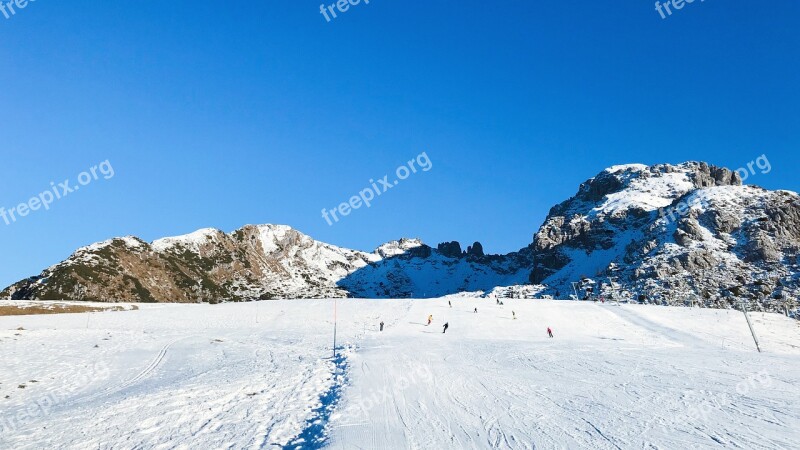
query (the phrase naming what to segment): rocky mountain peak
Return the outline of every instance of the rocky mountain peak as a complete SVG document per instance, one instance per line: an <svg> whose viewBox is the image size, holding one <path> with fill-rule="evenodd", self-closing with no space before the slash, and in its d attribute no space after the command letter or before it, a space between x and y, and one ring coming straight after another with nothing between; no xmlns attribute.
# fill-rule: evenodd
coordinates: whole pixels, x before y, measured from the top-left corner
<svg viewBox="0 0 800 450"><path fill-rule="evenodd" d="M388 258L404 254L408 251L426 245L419 239L402 238L399 240L391 241L384 244L377 248L374 252L382 258Z"/></svg>
<svg viewBox="0 0 800 450"><path fill-rule="evenodd" d="M5 289L0 298L153 301L180 302L283 298L375 297L380 298L426 297L478 291L490 295L566 297L580 289L579 295L615 295L674 304L689 296L708 305L723 307L747 298L768 309L800 293L800 196L790 191L771 191L743 184L739 172L701 162L679 164L632 164L609 167L582 183L573 197L553 207L528 247L506 255L486 255L479 241L463 249L458 241L443 242L433 249L418 239L403 238L383 244L369 253L322 243L286 225L247 225L230 233L211 228L148 242L132 236L111 239L77 249L70 258Z"/></svg>
<svg viewBox="0 0 800 450"><path fill-rule="evenodd" d="M756 186L743 186L738 172L700 162L688 162L677 165L662 164L651 166L638 165L616 166L608 169L582 184L575 196L553 208L533 240L534 264L529 281L546 284L558 293L571 292L571 283L596 277L601 280L597 289L613 289L610 281L603 287L602 281L610 277L620 281L636 297L670 296L670 291L679 285L690 291L686 283L698 285L693 294L716 304L724 304L737 295L767 295L762 279L769 278L774 289L778 279L796 276L786 263L796 260L800 227L795 225L799 213L796 194L767 191Z"/></svg>

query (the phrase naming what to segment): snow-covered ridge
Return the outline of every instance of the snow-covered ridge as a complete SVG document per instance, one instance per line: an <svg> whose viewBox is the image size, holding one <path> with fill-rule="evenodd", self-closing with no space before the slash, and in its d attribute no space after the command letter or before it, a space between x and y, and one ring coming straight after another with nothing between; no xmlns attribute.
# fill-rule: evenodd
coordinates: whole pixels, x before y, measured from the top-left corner
<svg viewBox="0 0 800 450"><path fill-rule="evenodd" d="M373 253L344 248L318 241L287 225L249 225L227 234L215 228L204 228L188 234L158 239L149 244L133 237L112 239L82 248L65 261L47 269L38 276L24 280L8 288L2 295L23 299L58 299L148 301L215 301L220 299L320 298L362 296L395 298L412 296L416 292L426 296L523 283L529 269L524 256L502 257L446 256L427 246L421 240L404 238L381 245Z"/></svg>
<svg viewBox="0 0 800 450"><path fill-rule="evenodd" d="M686 172L661 173L657 176L643 177L639 176L626 179L625 189L607 195L602 203L593 208L591 214L603 214L612 215L619 211L626 211L632 208L639 208L645 211L651 211L669 206L674 200L691 191L695 187Z"/></svg>
<svg viewBox="0 0 800 450"><path fill-rule="evenodd" d="M369 253L320 242L286 225L248 225L229 233L207 227L185 235L158 239L150 245L133 236L109 240L78 249L70 258L4 290L0 297L20 299L105 299L161 301L210 301L219 299L356 297L375 298L431 297L478 291L483 295L567 298L576 293L572 283L579 282L585 294L617 293L634 300L675 304L688 294L709 306L724 307L746 298L769 310L780 310L787 299L800 295L800 202L796 193L744 186L738 173L697 161L675 165L617 165L604 170L581 184L575 196L553 207L529 246L508 255L485 255L478 241L463 252L458 242L444 242L433 248L420 240L405 238L385 243Z"/></svg>
<svg viewBox="0 0 800 450"><path fill-rule="evenodd" d="M282 246L281 243L285 241L288 233L292 231L291 227L283 225L275 225L267 224L257 226L260 240L265 253L272 253L279 250ZM303 234L300 238L304 240L307 244L312 240Z"/></svg>
<svg viewBox="0 0 800 450"><path fill-rule="evenodd" d="M389 242L378 247L374 252L376 254L383 258L387 258L400 255L405 253L411 249L423 246L425 244L419 239L410 239L405 238L398 240Z"/></svg>
<svg viewBox="0 0 800 450"><path fill-rule="evenodd" d="M733 172L696 162L687 162L675 166L666 164L647 166L640 164L622 165L610 167L582 185L581 190L584 196L577 197L585 203L576 205L575 213L588 216L605 215L613 215L625 212L634 208L646 211L651 211L668 206L676 199L708 183L739 184L738 176ZM722 178L717 181L715 177Z"/></svg>
<svg viewBox="0 0 800 450"><path fill-rule="evenodd" d="M208 243L209 240L213 240L221 234L225 234L221 231L213 228L204 228L185 235L163 238L153 241L151 245L154 250L159 251L167 251L179 245L184 247L188 247L198 251L201 245Z"/></svg>
<svg viewBox="0 0 800 450"><path fill-rule="evenodd" d="M791 299L800 294L800 266L800 203L797 194L786 191L769 191L756 186L743 186L737 172L703 163L690 162L677 165L619 166L606 170L582 184L576 196L554 207L534 239L535 264L530 281L550 286L547 294L563 298L578 291L579 297L616 295L647 302L678 304L695 302L718 307L730 306L744 299L753 302L753 307L779 311L791 308ZM574 289L572 283L579 283L580 289Z"/></svg>
<svg viewBox="0 0 800 450"><path fill-rule="evenodd" d="M95 252L103 249L111 245L116 242L120 242L130 248L136 249L143 248L144 243L138 238L134 236L124 236L110 239L95 243L79 248L75 253L90 252Z"/></svg>
<svg viewBox="0 0 800 450"><path fill-rule="evenodd" d="M614 174L621 172L630 171L638 171L640 172L648 169L649 167L647 165L635 163L636 164L630 164L616 165L605 169L604 171L609 173Z"/></svg>

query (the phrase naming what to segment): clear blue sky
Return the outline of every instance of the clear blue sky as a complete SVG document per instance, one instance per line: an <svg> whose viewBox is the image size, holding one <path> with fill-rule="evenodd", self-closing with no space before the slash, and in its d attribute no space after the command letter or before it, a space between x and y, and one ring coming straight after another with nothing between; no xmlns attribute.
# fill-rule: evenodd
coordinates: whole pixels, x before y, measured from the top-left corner
<svg viewBox="0 0 800 450"><path fill-rule="evenodd" d="M800 147L800 38L797 32L798 1L709 0L690 4L662 20L649 0L605 3L581 0L486 2L408 2L377 0L355 6L328 24L319 12L319 0L210 2L196 1L142 2L37 0L7 20L0 14L1 207L10 208L108 158L115 169L115 178L99 181L9 226L0 221L0 284L6 285L67 257L77 247L118 235L136 235L148 240L211 226L230 231L248 223L286 223L324 242L365 250L402 236L419 237L433 245L444 240L481 241L488 252L508 252L527 245L551 206L573 195L580 183L611 164L704 161L736 168L766 152L774 170L750 180L770 189L800 190L797 172ZM330 227L321 217L321 208L332 208L424 150L433 162L433 170L413 176L380 198Z"/></svg>

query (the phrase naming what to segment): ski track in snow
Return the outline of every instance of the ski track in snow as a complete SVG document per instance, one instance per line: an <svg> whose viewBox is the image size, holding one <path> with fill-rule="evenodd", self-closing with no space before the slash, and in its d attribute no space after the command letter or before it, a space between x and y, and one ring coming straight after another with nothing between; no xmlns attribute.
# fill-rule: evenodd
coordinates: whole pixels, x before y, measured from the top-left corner
<svg viewBox="0 0 800 450"><path fill-rule="evenodd" d="M174 340L163 347L152 361L138 374L132 378L116 386L82 398L78 398L70 402L71 403L88 402L113 395L114 392L120 391L135 384L149 375L156 370L163 361L166 356L169 349L178 340Z"/></svg>
<svg viewBox="0 0 800 450"><path fill-rule="evenodd" d="M777 315L752 314L765 353L756 353L741 312L647 306L509 299L500 307L491 299L448 299L430 300L339 300L338 322L339 360L332 360L333 302L328 300L284 301L215 305L143 305L139 311L93 314L89 330L85 315L0 317L0 342L4 369L0 374L0 448L127 449L318 449L514 449L559 448L614 449L647 448L800 448L800 330L797 323ZM45 409L34 407L47 394L59 400ZM554 328L555 339L546 337L547 326ZM384 333L376 330L381 319L387 324ZM441 332L444 321L451 323L446 335ZM424 324L429 313L434 315L433 325ZM101 362L105 370L90 369Z"/></svg>

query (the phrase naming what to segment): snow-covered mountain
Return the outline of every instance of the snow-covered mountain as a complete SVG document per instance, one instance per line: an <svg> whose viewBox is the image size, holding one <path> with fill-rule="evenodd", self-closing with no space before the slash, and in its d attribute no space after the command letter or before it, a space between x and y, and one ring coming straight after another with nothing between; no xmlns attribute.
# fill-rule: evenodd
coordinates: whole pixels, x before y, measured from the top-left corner
<svg viewBox="0 0 800 450"><path fill-rule="evenodd" d="M154 301L190 302L244 299L348 297L380 298L434 297L461 293L497 297L556 297L597 295L671 304L701 302L709 306L726 306L746 298L770 310L784 310L800 292L800 195L743 185L737 172L699 162L676 164L612 166L582 184L575 196L553 208L527 248L505 255L485 255L479 242L463 250L458 242L445 242L432 249L417 239L394 240L369 253L325 244L286 226L250 225L228 234L212 228L148 243L134 237L117 238L79 249L69 258L34 277L16 283L0 293L0 298Z"/></svg>
<svg viewBox="0 0 800 450"><path fill-rule="evenodd" d="M553 208L534 238L533 248L535 264L529 281L547 285L554 296L564 297L574 293L572 282L578 282L578 296L583 297L588 291L597 294L671 303L702 302L710 306L722 306L744 299L757 300L771 309L783 310L783 302L797 297L800 272L797 259L800 252L800 198L796 193L785 191L769 191L756 186L742 186L740 176L735 172L695 161L674 166L665 164L652 166L632 165L610 167L583 184L575 196Z"/></svg>
<svg viewBox="0 0 800 450"><path fill-rule="evenodd" d="M228 234L215 229L203 229L187 235L165 238L149 243L135 237L116 238L81 248L66 260L47 269L38 276L22 280L0 293L0 298L29 299L122 300L126 301L181 302L285 298L326 298L356 296L393 297L430 296L472 289L487 289L502 283L523 283L527 277L531 261L523 256L493 256L462 254L444 256L439 250L430 248L417 239L403 239L386 243L371 253L347 249L323 243L287 226L277 225L249 225Z"/></svg>
<svg viewBox="0 0 800 450"><path fill-rule="evenodd" d="M499 286L519 285L526 282L532 262L530 250L526 249L506 255L487 255L473 249L482 247L477 242L462 252L458 242L441 243L435 250L415 240L419 244L391 257L378 260L354 272L341 280L338 284L357 298L419 298L438 297L455 293L482 291L487 291Z"/></svg>

